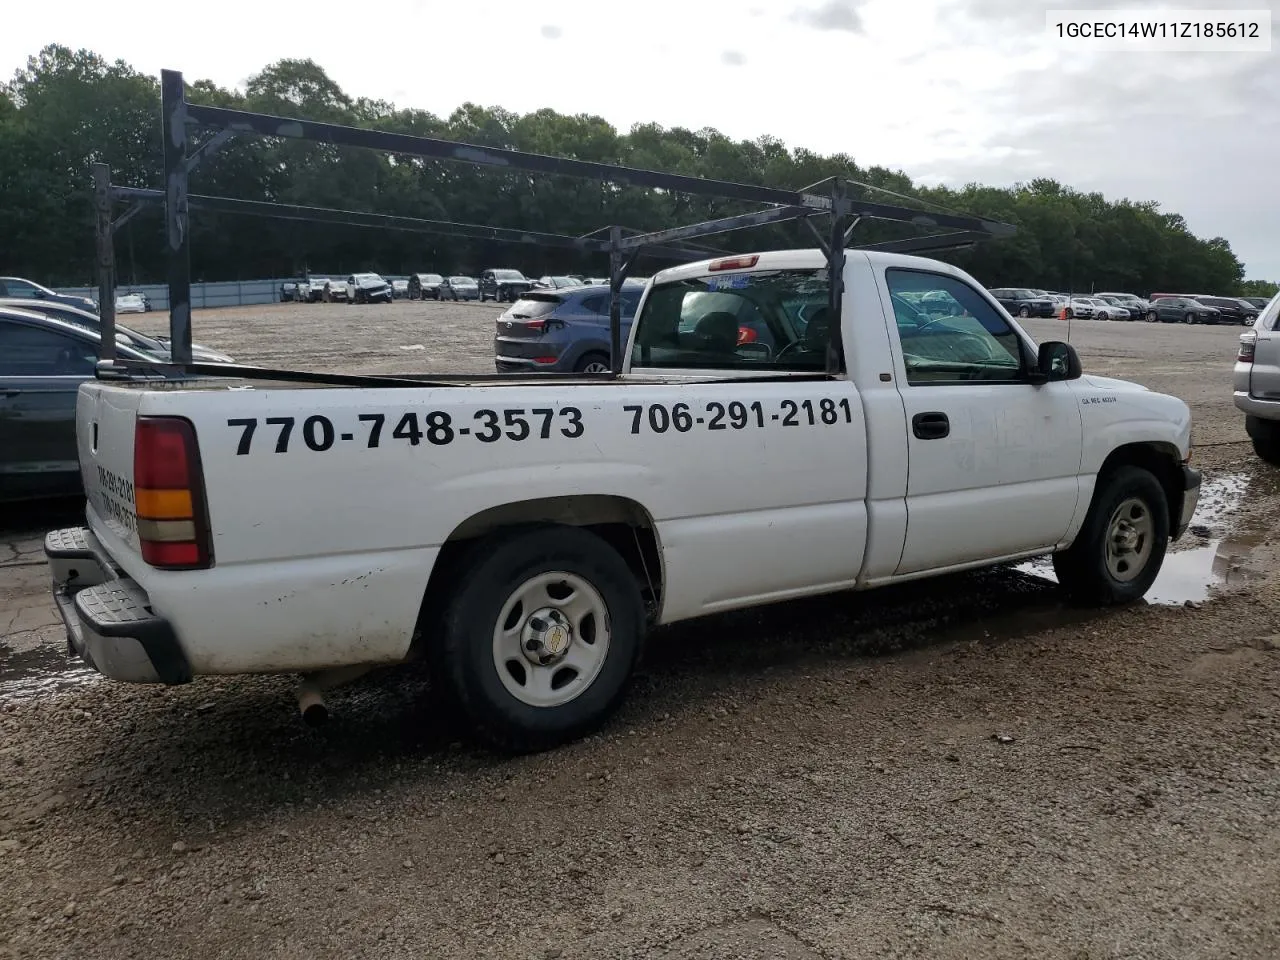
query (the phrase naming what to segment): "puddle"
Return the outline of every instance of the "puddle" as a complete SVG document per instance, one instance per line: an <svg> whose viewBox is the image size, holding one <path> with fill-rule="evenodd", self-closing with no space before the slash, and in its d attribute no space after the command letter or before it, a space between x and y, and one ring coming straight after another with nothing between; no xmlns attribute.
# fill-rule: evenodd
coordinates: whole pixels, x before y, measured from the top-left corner
<svg viewBox="0 0 1280 960"><path fill-rule="evenodd" d="M62 649L47 645L35 649L16 652L0 647L0 704L18 701L26 701L59 693L88 682L96 682L102 677L77 660L70 660Z"/></svg>
<svg viewBox="0 0 1280 960"><path fill-rule="evenodd" d="M1243 531L1227 536L1221 535L1222 528L1229 526L1244 499L1252 478L1243 474L1232 474L1204 481L1197 508L1188 531L1171 552L1167 553L1158 576L1144 598L1149 603L1161 605L1177 605L1208 600L1216 590L1241 586L1258 579L1258 574L1247 566L1250 556L1267 535L1260 531ZM1051 560L1045 557L1018 564L1014 570L1057 583Z"/></svg>

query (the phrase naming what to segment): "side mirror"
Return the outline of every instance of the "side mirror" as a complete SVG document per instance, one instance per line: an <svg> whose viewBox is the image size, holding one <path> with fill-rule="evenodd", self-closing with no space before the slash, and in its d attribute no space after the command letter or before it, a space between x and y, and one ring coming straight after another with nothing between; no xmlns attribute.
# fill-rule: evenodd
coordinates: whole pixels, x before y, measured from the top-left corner
<svg viewBox="0 0 1280 960"><path fill-rule="evenodd" d="M1040 375L1035 378L1038 382L1060 381L1078 379L1082 374L1082 366L1076 350L1069 343L1058 341L1049 341L1039 345L1036 372Z"/></svg>

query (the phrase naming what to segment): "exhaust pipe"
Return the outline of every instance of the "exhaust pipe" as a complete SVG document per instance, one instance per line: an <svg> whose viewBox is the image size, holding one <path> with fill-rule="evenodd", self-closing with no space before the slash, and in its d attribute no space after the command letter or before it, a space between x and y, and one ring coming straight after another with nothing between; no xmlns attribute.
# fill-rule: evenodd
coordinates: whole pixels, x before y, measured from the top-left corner
<svg viewBox="0 0 1280 960"><path fill-rule="evenodd" d="M321 690L308 680L304 680L297 689L297 699L302 718L306 725L313 728L320 726L328 719L329 712Z"/></svg>
<svg viewBox="0 0 1280 960"><path fill-rule="evenodd" d="M376 665L371 664L342 667L319 671L304 675L296 690L296 695L300 712L304 723L310 727L317 727L326 722L329 716L329 710L322 692L357 679L374 669Z"/></svg>

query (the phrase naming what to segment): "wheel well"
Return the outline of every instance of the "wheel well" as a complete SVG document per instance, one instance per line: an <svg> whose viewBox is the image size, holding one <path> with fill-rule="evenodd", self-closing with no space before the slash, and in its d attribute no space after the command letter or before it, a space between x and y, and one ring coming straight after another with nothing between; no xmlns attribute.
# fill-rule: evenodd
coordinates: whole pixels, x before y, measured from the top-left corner
<svg viewBox="0 0 1280 960"><path fill-rule="evenodd" d="M661 606L663 578L662 555L653 518L641 504L628 498L606 495L575 496L533 499L505 504L482 511L459 524L443 544L426 587L413 642L413 656L439 627L432 619L446 608L450 593L458 578L465 575L469 550L485 538L537 524L564 524L591 530L607 542L624 558L635 577L650 618L655 619Z"/></svg>
<svg viewBox="0 0 1280 960"><path fill-rule="evenodd" d="M1109 473L1122 466L1133 466L1147 470L1157 478L1165 492L1170 512L1169 524L1172 531L1180 520L1185 492L1181 474L1182 461L1177 448L1171 444L1143 442L1124 445L1113 450L1104 461L1098 473L1098 488Z"/></svg>

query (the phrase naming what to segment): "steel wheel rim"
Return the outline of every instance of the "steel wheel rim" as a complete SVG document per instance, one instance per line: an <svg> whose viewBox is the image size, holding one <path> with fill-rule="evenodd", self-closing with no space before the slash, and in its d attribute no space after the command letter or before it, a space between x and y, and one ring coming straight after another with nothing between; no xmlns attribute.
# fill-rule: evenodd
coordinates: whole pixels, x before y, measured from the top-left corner
<svg viewBox="0 0 1280 960"><path fill-rule="evenodd" d="M563 571L548 571L529 578L511 592L499 613L492 635L493 661L500 680L507 692L520 702L533 707L554 708L568 703L586 691L597 678L607 659L611 638L608 610L602 595L585 578Z"/></svg>
<svg viewBox="0 0 1280 960"><path fill-rule="evenodd" d="M1129 582L1141 575L1146 568L1152 554L1155 536L1155 527L1150 508L1144 501L1138 498L1129 498L1121 503L1113 513L1107 528L1106 541L1106 560L1108 571L1113 578L1121 582Z"/></svg>
<svg viewBox="0 0 1280 960"><path fill-rule="evenodd" d="M599 361L591 361L582 368L584 373L592 374L608 372L610 368L609 365Z"/></svg>

